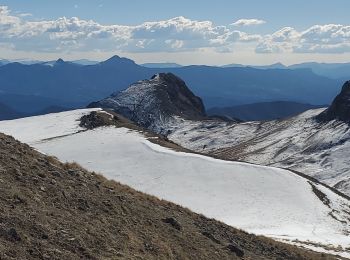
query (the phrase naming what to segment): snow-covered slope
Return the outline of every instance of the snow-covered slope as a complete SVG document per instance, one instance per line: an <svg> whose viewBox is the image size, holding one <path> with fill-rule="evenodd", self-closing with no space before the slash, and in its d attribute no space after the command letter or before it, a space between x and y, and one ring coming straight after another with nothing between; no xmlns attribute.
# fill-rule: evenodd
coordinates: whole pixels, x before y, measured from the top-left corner
<svg viewBox="0 0 350 260"><path fill-rule="evenodd" d="M296 170L313 177L324 183L334 187L344 193L350 196L350 97L350 80L343 85L341 93L336 98L328 109L319 109L311 110L291 118L266 122L249 122L238 124L232 123L201 121L191 121L179 119L177 123L170 126L171 133L168 137L172 140L189 149L199 152L215 155L221 158L240 160L265 165L281 167Z"/></svg>
<svg viewBox="0 0 350 260"><path fill-rule="evenodd" d="M79 118L92 110L77 110L74 111L9 121L0 122L0 131L9 134L47 154L54 155L64 161L76 161L86 168L101 173L105 176L145 192L187 207L195 211L222 221L228 224L257 234L261 234L278 239L315 247L319 250L337 250L345 256L350 256L348 245L350 244L349 201L341 197L322 185L311 182L287 170L235 162L223 161L200 155L173 151L155 144L146 139L143 134L126 128L104 127L86 131L79 126Z"/></svg>
<svg viewBox="0 0 350 260"><path fill-rule="evenodd" d="M319 122L314 118L325 109L317 109L308 111L295 117L284 120L279 120L264 122L248 122L239 124L219 122L178 120L177 124L172 127L172 132L168 137L173 141L189 149L199 152L211 154L223 158L244 161L259 164L287 168L299 171L336 188L346 194L350 195L350 129L348 124L337 120L326 122Z"/></svg>

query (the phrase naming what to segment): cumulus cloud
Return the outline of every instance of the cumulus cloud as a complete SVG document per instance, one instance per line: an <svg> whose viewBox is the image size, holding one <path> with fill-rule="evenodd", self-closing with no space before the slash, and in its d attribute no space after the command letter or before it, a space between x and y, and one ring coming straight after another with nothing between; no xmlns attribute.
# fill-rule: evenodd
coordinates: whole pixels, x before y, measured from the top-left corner
<svg viewBox="0 0 350 260"><path fill-rule="evenodd" d="M303 31L298 31L290 27L286 27L272 34L264 36L256 47L256 52L261 53L291 52L298 53L341 53L350 52L350 26L337 24L328 24L326 25L315 25Z"/></svg>
<svg viewBox="0 0 350 260"><path fill-rule="evenodd" d="M163 51L170 52L195 50L203 48L232 49L232 45L237 42L257 41L261 39L256 35L251 35L240 31L232 30L225 26L216 26L210 21L201 21L191 20L184 17L178 17L163 21L147 22L135 26L113 25L104 25L91 20L83 20L76 17L69 18L63 17L55 20L35 21L23 20L20 15L13 15L5 5L0 8L0 42L5 43L12 43L15 49L24 50L32 50L49 52L78 50L82 51L86 50L113 51L146 52L159 52Z"/></svg>
<svg viewBox="0 0 350 260"><path fill-rule="evenodd" d="M291 27L285 27L273 33L264 35L253 34L237 30L230 26L216 25L210 21L202 21L192 20L181 16L166 20L149 22L131 26L114 24L110 25L104 25L92 20L84 20L77 17L68 18L64 17L53 20L47 20L35 21L29 16L13 13L5 6L0 6L0 46L7 46L12 50L36 52L70 52L77 51L82 52L86 51L111 52L117 51L150 53L155 52L181 52L208 49L217 52L233 52L239 44L239 48L255 48L256 53L341 53L350 52L350 26L337 24L315 25L303 31L299 31ZM233 24L241 26L245 25L260 24L265 21L254 19L241 19Z"/></svg>
<svg viewBox="0 0 350 260"><path fill-rule="evenodd" d="M290 27L286 27L279 30L272 34L263 36L260 41L256 48L256 52L259 53L278 53L282 52L291 51L292 50L294 45L298 43L300 39L299 34L294 28Z"/></svg>
<svg viewBox="0 0 350 260"><path fill-rule="evenodd" d="M29 17L34 16L30 13L19 13L18 16L21 17Z"/></svg>
<svg viewBox="0 0 350 260"><path fill-rule="evenodd" d="M247 26L258 25L265 24L266 22L266 21L258 19L240 19L230 25L237 26Z"/></svg>

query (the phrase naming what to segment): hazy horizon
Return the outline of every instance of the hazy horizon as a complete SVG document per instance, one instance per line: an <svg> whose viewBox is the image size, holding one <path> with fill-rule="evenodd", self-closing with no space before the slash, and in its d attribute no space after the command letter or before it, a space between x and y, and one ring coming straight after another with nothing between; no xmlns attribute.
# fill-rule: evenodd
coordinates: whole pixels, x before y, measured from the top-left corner
<svg viewBox="0 0 350 260"><path fill-rule="evenodd" d="M0 60L7 60L11 62L32 62L30 61L37 62L52 62L61 59L66 62L70 62L85 61L83 60L94 62L102 62L107 60L115 56L119 56L120 58L124 58L132 60L138 65L149 64L174 64L182 66L200 65L209 66L223 66L227 65L258 66L268 66L273 65L280 64L287 67L304 63L308 63L329 64L346 64L350 63L350 61L340 62L329 62L307 61L303 61L305 62L287 64L279 61L272 63L254 64L246 63L248 64L240 63L235 63L216 64L194 63L188 62L190 63L180 63L173 61L163 60L165 61L149 61L139 62L129 57L121 55L113 54L112 55L102 59L90 59L82 57L81 58L73 59L68 57L68 59L63 58L60 56L55 57L49 60L39 60L28 58L23 58L7 59L0 56Z"/></svg>

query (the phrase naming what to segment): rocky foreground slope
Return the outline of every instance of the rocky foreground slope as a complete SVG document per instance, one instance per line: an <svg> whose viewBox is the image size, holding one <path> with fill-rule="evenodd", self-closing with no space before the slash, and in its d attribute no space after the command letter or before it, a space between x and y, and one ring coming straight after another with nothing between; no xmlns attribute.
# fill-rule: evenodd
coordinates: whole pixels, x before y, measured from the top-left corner
<svg viewBox="0 0 350 260"><path fill-rule="evenodd" d="M137 192L126 186L107 180L100 176L86 171L76 164L63 164L53 158L41 154L8 136L0 134L0 259L7 259L205 259L333 259L332 256L314 253L276 242L266 238L254 236L194 213L171 203Z"/></svg>

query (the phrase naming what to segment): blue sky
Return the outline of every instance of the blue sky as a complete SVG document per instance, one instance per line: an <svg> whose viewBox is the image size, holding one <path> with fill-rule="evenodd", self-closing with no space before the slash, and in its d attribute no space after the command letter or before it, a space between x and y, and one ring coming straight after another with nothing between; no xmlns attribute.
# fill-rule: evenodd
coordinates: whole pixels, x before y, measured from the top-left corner
<svg viewBox="0 0 350 260"><path fill-rule="evenodd" d="M309 0L278 1L274 0L238 0L194 1L128 0L50 1L36 0L26 1L11 0L1 2L2 10L0 14L0 55L4 58L54 59L59 56L68 59L86 58L101 60L115 54L132 58L139 62L161 62L172 61L185 64L224 64L228 63L265 64L280 62L288 64L306 61L335 62L343 62L350 61L350 22L348 14L350 7L350 1L344 0L323 1Z"/></svg>

